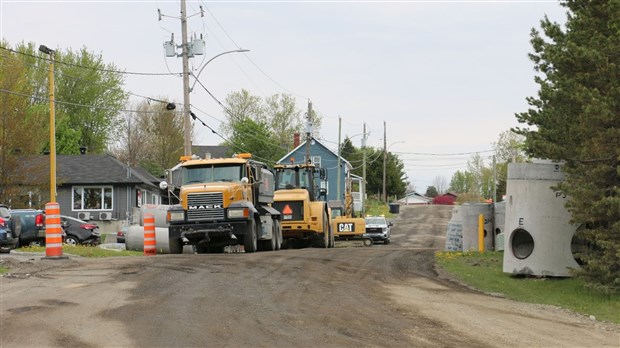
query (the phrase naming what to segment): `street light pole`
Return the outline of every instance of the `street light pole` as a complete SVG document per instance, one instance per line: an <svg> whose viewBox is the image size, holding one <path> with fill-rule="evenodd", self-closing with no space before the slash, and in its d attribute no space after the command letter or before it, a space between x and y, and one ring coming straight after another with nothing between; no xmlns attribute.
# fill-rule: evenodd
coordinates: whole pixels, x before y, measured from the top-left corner
<svg viewBox="0 0 620 348"><path fill-rule="evenodd" d="M50 202L56 202L56 155L55 132L55 100L54 85L55 87L54 78L54 57L55 51L50 49L44 45L40 45L39 51L50 56L49 75L49 90L50 112Z"/></svg>
<svg viewBox="0 0 620 348"><path fill-rule="evenodd" d="M245 49L238 49L236 50L232 50L223 52L216 55L209 59L202 67L197 74L193 74L191 75L195 78L194 82L189 90L191 92L192 92L198 80L199 76L208 64L216 58L217 58L223 55L233 53L241 53L248 52L251 50Z"/></svg>

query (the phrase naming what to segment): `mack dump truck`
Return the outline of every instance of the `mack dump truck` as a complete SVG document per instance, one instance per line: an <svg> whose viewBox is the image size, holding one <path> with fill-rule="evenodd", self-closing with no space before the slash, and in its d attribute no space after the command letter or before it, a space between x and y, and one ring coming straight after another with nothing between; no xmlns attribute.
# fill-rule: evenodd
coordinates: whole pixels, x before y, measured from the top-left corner
<svg viewBox="0 0 620 348"><path fill-rule="evenodd" d="M180 240L179 246L192 245L197 253L214 252L222 252L227 248L242 249L247 252L279 250L282 244L281 213L270 205L274 200L274 174L265 164L251 159L251 154L238 154L231 158L201 159L194 156L184 156L178 169L173 172L174 178L169 176L169 181L179 185L179 204L172 205L168 211L169 236L171 240ZM175 188L164 181L161 186L173 192ZM180 253L181 249L170 252Z"/></svg>
<svg viewBox="0 0 620 348"><path fill-rule="evenodd" d="M274 207L282 213L282 230L284 241L286 247L302 247L311 246L323 248L334 248L334 236L330 224L330 212L327 202L320 198L326 194L325 190L320 188L320 180L326 179L325 170L316 167L312 164L283 164L274 166L276 174L276 189L274 199Z"/></svg>

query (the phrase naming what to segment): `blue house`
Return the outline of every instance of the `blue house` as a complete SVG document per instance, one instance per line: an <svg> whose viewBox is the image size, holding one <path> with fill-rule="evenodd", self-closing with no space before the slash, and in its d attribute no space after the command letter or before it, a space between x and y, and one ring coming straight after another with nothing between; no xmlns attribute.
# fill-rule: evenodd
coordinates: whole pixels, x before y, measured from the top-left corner
<svg viewBox="0 0 620 348"><path fill-rule="evenodd" d="M310 143L310 155L312 163L319 167L326 169L327 173L327 180L320 185L327 190L327 200L330 201L338 200L344 203L344 198L346 179L352 168L351 164L341 156L340 161L340 168L338 164L338 155L328 148L318 140L312 139ZM277 164L303 164L306 160L306 143L302 142L290 152L280 159ZM355 198L363 196L358 193L353 192ZM360 181L362 179L357 177L351 179ZM338 180L341 182L338 191ZM357 206L361 206L359 200ZM361 185L356 186L361 187Z"/></svg>

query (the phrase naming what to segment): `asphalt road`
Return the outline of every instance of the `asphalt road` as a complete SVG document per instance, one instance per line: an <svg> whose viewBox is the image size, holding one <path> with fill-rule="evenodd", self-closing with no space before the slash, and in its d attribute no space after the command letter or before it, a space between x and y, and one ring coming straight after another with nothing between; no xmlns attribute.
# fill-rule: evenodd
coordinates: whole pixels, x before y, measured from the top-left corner
<svg viewBox="0 0 620 348"><path fill-rule="evenodd" d="M391 244L364 248L287 250L249 254L160 255L148 257L122 257L91 259L71 256L66 260L42 260L40 255L10 254L2 256L0 264L12 271L0 279L0 347L367 347L620 347L620 326L601 322L554 307L520 303L477 292L437 275L433 262L433 252L443 248L451 207L439 206L417 207L403 207L394 222Z"/></svg>

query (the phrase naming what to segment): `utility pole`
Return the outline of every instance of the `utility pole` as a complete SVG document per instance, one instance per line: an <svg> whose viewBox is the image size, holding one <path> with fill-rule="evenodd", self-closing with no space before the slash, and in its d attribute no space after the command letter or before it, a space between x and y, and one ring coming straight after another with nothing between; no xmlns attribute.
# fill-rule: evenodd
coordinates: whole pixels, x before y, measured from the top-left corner
<svg viewBox="0 0 620 348"><path fill-rule="evenodd" d="M492 196L493 202L496 202L497 192L496 193L497 187L497 182L496 163L496 158L494 154L493 156L493 191Z"/></svg>
<svg viewBox="0 0 620 348"><path fill-rule="evenodd" d="M386 179L387 159L387 151L386 130L386 122L384 121L384 149L383 170L383 179L382 196L384 203L387 203L386 188Z"/></svg>
<svg viewBox="0 0 620 348"><path fill-rule="evenodd" d="M50 59L49 72L49 90L50 112L50 165L50 198L49 202L53 203L57 202L56 165L55 118L55 90L54 73L55 51L50 49L44 45L40 45L39 49L43 54L48 54Z"/></svg>
<svg viewBox="0 0 620 348"><path fill-rule="evenodd" d="M341 147L342 149L341 140L341 117L339 116L338 138L338 149L337 180L337 199L340 200L341 198Z"/></svg>
<svg viewBox="0 0 620 348"><path fill-rule="evenodd" d="M363 175L362 182L362 217L366 216L365 215L366 192L366 152L365 148L366 144L366 125L364 122L363 127L362 147L363 159L363 172L362 177Z"/></svg>
<svg viewBox="0 0 620 348"><path fill-rule="evenodd" d="M187 37L187 25L186 4L186 0L181 0L181 12L182 46L183 83L183 87L184 105L183 109L184 121L184 156L191 156L192 152L190 110L189 72L189 49Z"/></svg>
<svg viewBox="0 0 620 348"><path fill-rule="evenodd" d="M182 37L181 54L176 54L176 48L180 48L174 44L174 34L172 34L171 40L164 42L166 57L182 57L183 73L183 108L184 134L184 156L192 156L192 128L190 116L191 114L190 105L190 92L189 77L190 73L189 68L189 58L193 58L196 55L204 55L204 40L193 38L190 44L188 40L187 25L188 18L198 14L204 17L204 12L201 4L200 7L200 12L187 17L186 0L181 0L181 17L176 17L164 15L158 8L159 20L161 21L163 17L169 17L181 20ZM174 109L174 103L167 103L173 107L167 110Z"/></svg>
<svg viewBox="0 0 620 348"><path fill-rule="evenodd" d="M306 126L306 164L312 163L310 155L311 133L311 126L312 128L311 121L312 103L309 99L308 104L308 110Z"/></svg>

